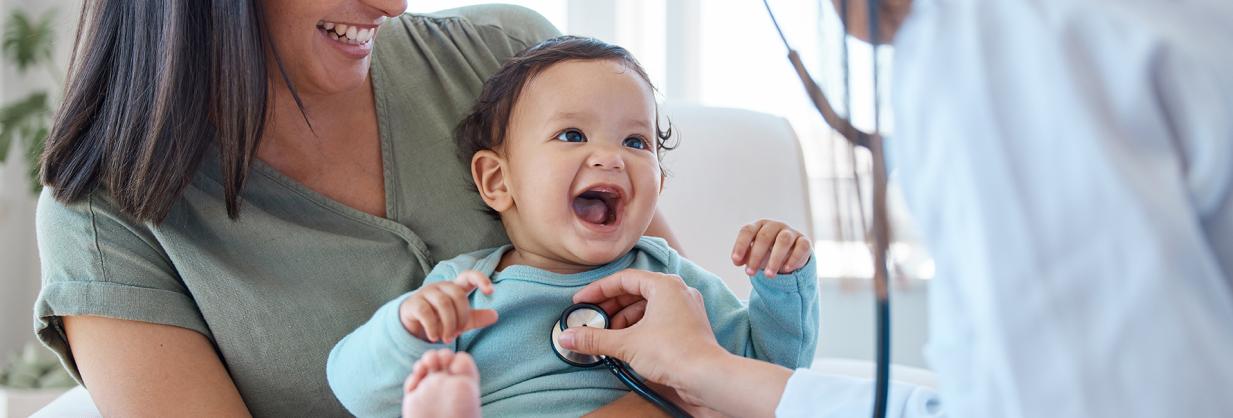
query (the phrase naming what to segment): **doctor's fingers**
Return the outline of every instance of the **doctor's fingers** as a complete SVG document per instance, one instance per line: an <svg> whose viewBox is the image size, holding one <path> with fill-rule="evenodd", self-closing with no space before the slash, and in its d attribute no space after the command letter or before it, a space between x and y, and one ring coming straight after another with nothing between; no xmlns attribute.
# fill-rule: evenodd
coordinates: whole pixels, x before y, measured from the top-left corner
<svg viewBox="0 0 1233 418"><path fill-rule="evenodd" d="M647 304L645 299L625 307L612 316L612 324L611 328L616 329L622 329L634 324L641 320L645 313Z"/></svg>
<svg viewBox="0 0 1233 418"><path fill-rule="evenodd" d="M575 293L573 300L576 303L597 303L624 295L635 295L649 299L659 289L676 289L682 291L687 287L684 282L679 276L633 269L626 269L589 284Z"/></svg>
<svg viewBox="0 0 1233 418"><path fill-rule="evenodd" d="M645 300L642 296L634 295L619 295L619 296L601 301L596 303L603 310L610 315L614 315L623 309L637 302Z"/></svg>
<svg viewBox="0 0 1233 418"><path fill-rule="evenodd" d="M467 270L458 275L452 282L461 286L468 291L478 288L482 292L487 295L491 295L493 291L493 287L490 278L486 275L477 271L471 270Z"/></svg>

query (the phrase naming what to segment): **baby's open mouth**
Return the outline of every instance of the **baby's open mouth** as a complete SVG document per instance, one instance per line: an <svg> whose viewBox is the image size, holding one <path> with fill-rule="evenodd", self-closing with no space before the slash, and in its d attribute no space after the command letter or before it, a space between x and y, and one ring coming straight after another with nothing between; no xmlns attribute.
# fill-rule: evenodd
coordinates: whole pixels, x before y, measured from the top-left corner
<svg viewBox="0 0 1233 418"><path fill-rule="evenodd" d="M602 225L613 225L617 220L623 196L620 190L614 187L600 186L588 189L574 198L572 205L575 215L585 222Z"/></svg>

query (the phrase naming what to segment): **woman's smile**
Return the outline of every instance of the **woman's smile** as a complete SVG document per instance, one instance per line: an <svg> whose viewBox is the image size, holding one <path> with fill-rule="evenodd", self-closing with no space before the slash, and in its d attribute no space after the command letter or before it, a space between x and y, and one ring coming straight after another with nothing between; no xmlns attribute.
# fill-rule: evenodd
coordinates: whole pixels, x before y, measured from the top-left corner
<svg viewBox="0 0 1233 418"><path fill-rule="evenodd" d="M317 23L318 32L332 45L347 56L356 59L361 59L366 57L372 52L372 43L375 38L379 25L367 24L354 24L328 21L322 20Z"/></svg>

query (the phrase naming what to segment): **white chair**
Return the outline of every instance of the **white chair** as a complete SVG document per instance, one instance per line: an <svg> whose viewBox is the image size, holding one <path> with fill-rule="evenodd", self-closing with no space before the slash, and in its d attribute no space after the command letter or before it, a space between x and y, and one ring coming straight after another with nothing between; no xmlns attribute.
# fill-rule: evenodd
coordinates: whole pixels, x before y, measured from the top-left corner
<svg viewBox="0 0 1233 418"><path fill-rule="evenodd" d="M84 387L78 386L63 394L34 414L29 417L33 418L93 418L102 416Z"/></svg>
<svg viewBox="0 0 1233 418"><path fill-rule="evenodd" d="M730 256L739 227L761 218L781 220L811 236L813 232L807 176L798 139L788 121L781 117L739 109L667 104L661 112L670 119L679 141L677 150L666 152L664 164L668 177L659 205L689 259L703 268L720 276L739 298L747 298L751 288L748 278L741 268L733 266Z"/></svg>
<svg viewBox="0 0 1233 418"><path fill-rule="evenodd" d="M669 174L659 205L689 259L705 269L719 275L738 297L747 298L751 288L749 279L740 268L733 266L729 258L739 227L760 218L781 220L812 236L813 229L808 182L801 148L794 130L784 118L742 109L706 107L693 105L666 104L661 111L671 120L680 141L678 149L666 153L664 165ZM873 363L864 360L818 357L812 369L828 374L860 378L873 378ZM895 364L892 368L892 379L921 386L936 387L936 378L931 371ZM848 319L832 318L838 322Z"/></svg>

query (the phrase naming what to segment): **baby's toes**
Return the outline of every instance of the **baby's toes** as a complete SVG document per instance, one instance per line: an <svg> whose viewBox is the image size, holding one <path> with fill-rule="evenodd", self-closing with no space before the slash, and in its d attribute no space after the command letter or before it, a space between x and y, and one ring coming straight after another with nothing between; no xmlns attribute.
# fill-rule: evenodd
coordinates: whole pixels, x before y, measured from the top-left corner
<svg viewBox="0 0 1233 418"><path fill-rule="evenodd" d="M468 354L464 352L459 352L454 355L452 361L449 366L449 370L451 374L463 376L477 380L479 379L479 375L477 367L472 357Z"/></svg>

